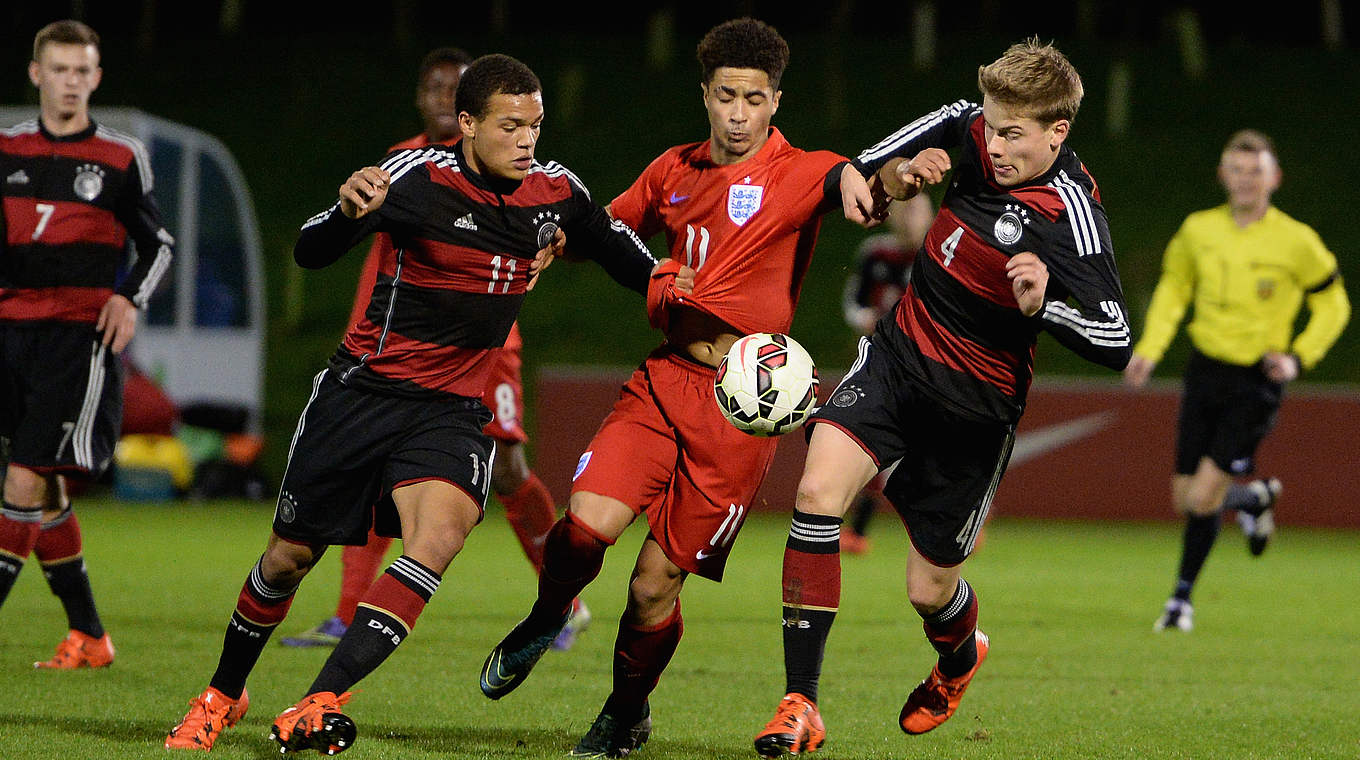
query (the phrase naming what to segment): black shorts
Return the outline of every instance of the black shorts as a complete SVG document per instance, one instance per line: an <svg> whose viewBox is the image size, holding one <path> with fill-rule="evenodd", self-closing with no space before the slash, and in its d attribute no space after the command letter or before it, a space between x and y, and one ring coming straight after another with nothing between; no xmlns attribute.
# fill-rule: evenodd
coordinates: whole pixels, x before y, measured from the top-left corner
<svg viewBox="0 0 1360 760"><path fill-rule="evenodd" d="M400 526L390 494L394 488L426 480L444 480L462 490L484 509L495 450L493 441L481 431L493 417L479 399L452 397L445 399L417 399L382 395L342 385L332 370L324 370L314 379L312 394L299 419L290 449L272 528L281 537L303 543L364 545L371 526L381 535L400 537Z"/></svg>
<svg viewBox="0 0 1360 760"><path fill-rule="evenodd" d="M1011 453L1015 426L1004 422L971 420L955 414L924 393L917 382L880 345L862 338L857 362L808 423L833 424L857 442L882 470L898 462L882 490L904 521L915 549L937 566L954 566L964 561L972 551Z"/></svg>
<svg viewBox="0 0 1360 760"><path fill-rule="evenodd" d="M1194 475L1202 458L1208 457L1224 472L1234 475L1248 474L1255 470L1255 453L1260 443L1274 426L1283 395L1283 386L1268 379L1258 364L1245 367L1223 363L1194 351L1189 359L1184 376L1184 388L1179 415L1176 454L1176 473L1184 475Z"/></svg>
<svg viewBox="0 0 1360 760"><path fill-rule="evenodd" d="M109 465L121 426L123 375L121 361L108 347L101 345L101 335L89 324L44 323L0 325L0 436L10 438L10 462L41 473L81 474L96 478Z"/></svg>

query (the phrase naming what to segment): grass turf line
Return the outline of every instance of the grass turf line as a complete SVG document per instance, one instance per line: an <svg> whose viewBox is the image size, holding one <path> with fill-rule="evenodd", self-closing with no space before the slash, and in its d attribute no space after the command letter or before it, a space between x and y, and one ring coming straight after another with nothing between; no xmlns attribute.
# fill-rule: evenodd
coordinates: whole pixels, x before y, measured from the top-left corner
<svg viewBox="0 0 1360 760"><path fill-rule="evenodd" d="M1150 628L1172 583L1179 533L1175 525L995 520L966 574L980 596L982 624L995 648L955 717L928 736L906 737L895 726L902 699L930 667L932 654L901 591L905 535L891 516L881 516L872 527L873 552L843 558L845 593L829 645L820 701L829 732L823 758L1355 758L1360 744L1350 727L1359 711L1360 654L1354 533L1283 528L1264 558L1248 558L1240 535L1227 526L1196 590L1196 632L1154 634ZM213 671L230 607L268 532L268 507L228 503L134 506L88 498L80 504L86 554L101 613L119 651L112 669L55 674L30 669L64 634L64 618L31 559L0 615L0 758L166 758L160 742ZM642 528L634 526L607 557L603 576L584 593L596 621L570 653L550 653L518 693L496 704L482 698L475 683L488 648L525 612L533 594L533 576L498 508L493 508L456 561L412 636L383 668L360 684L349 710L360 731L349 758L559 758L585 732L609 689L610 649ZM685 593L686 636L652 700L655 731L641 758L752 758L751 738L772 713L783 688L777 595L787 516L757 513L749 518L721 585L692 578ZM276 639L311 626L331 612L337 592L339 553L334 549L306 582L251 678L252 712L218 741L212 758L277 757L266 736L272 717L302 695L327 653L279 648Z"/></svg>

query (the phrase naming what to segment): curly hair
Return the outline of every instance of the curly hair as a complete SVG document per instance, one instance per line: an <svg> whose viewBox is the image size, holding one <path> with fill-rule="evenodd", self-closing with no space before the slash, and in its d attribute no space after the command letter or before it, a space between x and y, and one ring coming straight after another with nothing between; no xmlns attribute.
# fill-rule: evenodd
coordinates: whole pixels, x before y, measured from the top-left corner
<svg viewBox="0 0 1360 760"><path fill-rule="evenodd" d="M489 54L474 60L463 73L455 98L455 108L459 113L466 112L476 119L483 118L491 98L495 94L519 95L542 92L540 80L528 66L513 57L502 54Z"/></svg>
<svg viewBox="0 0 1360 760"><path fill-rule="evenodd" d="M706 33L697 47L697 57L702 69L703 83L709 83L717 69L723 67L757 69L766 73L773 88L778 89L780 80L789 60L789 48L787 43L772 26L753 18L744 17L719 24Z"/></svg>

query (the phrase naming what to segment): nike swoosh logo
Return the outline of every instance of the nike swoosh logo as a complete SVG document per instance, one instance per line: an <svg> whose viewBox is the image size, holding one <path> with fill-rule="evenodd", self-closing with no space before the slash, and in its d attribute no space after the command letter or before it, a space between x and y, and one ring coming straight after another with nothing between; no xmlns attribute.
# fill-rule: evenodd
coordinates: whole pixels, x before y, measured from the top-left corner
<svg viewBox="0 0 1360 760"><path fill-rule="evenodd" d="M675 204L686 200L690 197L689 195L679 196L672 192L669 198L669 204Z"/></svg>
<svg viewBox="0 0 1360 760"><path fill-rule="evenodd" d="M1014 444L1008 467L1013 467L1061 448L1076 441L1089 436L1110 425L1118 415L1112 411L1102 411L1064 422L1049 425L1017 435ZM884 471L891 475L900 461L894 462Z"/></svg>
<svg viewBox="0 0 1360 760"><path fill-rule="evenodd" d="M486 667L483 672L484 677L488 683L497 688L501 687L513 680L515 674L507 674L502 671L502 661L501 657L497 656L492 658L486 663Z"/></svg>
<svg viewBox="0 0 1360 760"><path fill-rule="evenodd" d="M701 561L706 559L712 556L705 550L701 550L695 553L696 559Z"/></svg>
<svg viewBox="0 0 1360 760"><path fill-rule="evenodd" d="M1046 426L1018 435L1016 439L1010 460L1010 466L1015 466L1056 450L1076 441L1090 436L1111 424L1117 416L1114 411L1102 411L1071 420Z"/></svg>

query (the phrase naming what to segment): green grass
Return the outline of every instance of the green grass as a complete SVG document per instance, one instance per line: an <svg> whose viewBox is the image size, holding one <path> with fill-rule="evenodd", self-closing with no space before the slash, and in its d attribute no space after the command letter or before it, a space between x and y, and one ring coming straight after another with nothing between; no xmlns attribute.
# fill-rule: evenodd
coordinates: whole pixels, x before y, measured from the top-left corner
<svg viewBox="0 0 1360 760"><path fill-rule="evenodd" d="M881 516L873 529L874 551L844 560L844 601L827 653L821 700L830 740L817 756L827 758L1355 758L1360 751L1353 725L1360 712L1356 534L1285 528L1263 559L1249 559L1236 532L1227 527L1197 591L1197 631L1155 634L1150 629L1172 580L1178 532L1172 525L1037 522L997 519L966 572L982 602L982 626L993 637L993 653L955 717L931 735L906 738L894 724L903 698L930 666L932 654L901 591L905 538L894 517ZM105 672L50 673L30 670L64 634L64 619L33 565L22 575L0 615L0 758L165 758L160 741L213 671L228 612L269 527L268 508L237 504L124 505L87 497L80 506L88 559L104 619L118 646L118 660ZM408 642L383 668L361 683L350 710L361 732L350 758L525 758L560 756L585 731L609 689L609 649L641 531L636 525L609 554L602 577L584 594L597 620L569 654L550 653L519 692L497 704L481 697L475 678L487 649L528 609L532 576L503 518L495 510L473 536ZM757 513L749 520L722 585L694 578L685 594L686 637L652 700L656 728L643 758L755 758L750 741L783 693L777 590L787 517ZM286 650L271 643L253 674L251 714L221 739L212 758L263 758L277 755L265 737L271 718L303 693L326 653ZM283 635L310 626L332 610L339 566L337 551L309 578L281 629Z"/></svg>

